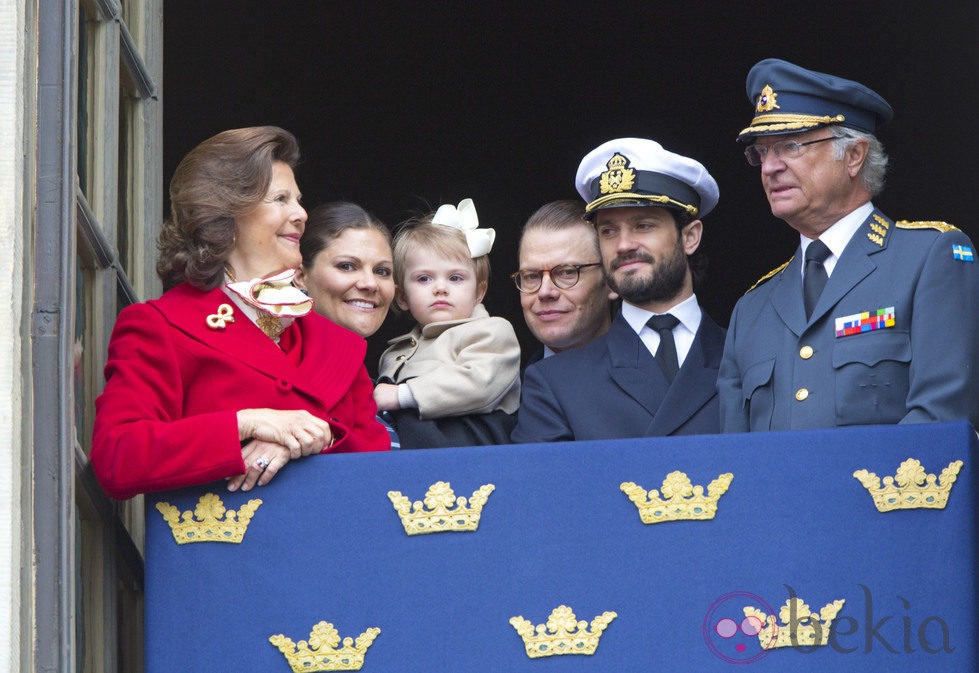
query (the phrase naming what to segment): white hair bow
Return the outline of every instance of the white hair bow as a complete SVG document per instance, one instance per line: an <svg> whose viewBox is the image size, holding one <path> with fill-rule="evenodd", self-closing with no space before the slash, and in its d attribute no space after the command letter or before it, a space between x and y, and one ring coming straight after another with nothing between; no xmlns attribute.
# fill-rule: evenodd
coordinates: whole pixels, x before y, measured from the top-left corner
<svg viewBox="0 0 979 673"><path fill-rule="evenodd" d="M433 223L452 227L462 231L465 235L471 258L476 258L490 253L495 239L495 230L491 228L478 229L478 217L472 199L466 198L459 202L458 207L448 204L441 205L436 212L432 219Z"/></svg>

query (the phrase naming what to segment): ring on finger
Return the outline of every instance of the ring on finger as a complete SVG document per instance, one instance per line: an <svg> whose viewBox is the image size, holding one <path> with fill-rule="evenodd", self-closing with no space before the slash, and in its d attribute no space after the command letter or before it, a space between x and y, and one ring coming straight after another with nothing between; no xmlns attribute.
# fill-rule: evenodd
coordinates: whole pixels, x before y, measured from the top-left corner
<svg viewBox="0 0 979 673"><path fill-rule="evenodd" d="M270 458L266 456L260 456L255 462L255 466L260 469L263 470L267 468L270 462Z"/></svg>

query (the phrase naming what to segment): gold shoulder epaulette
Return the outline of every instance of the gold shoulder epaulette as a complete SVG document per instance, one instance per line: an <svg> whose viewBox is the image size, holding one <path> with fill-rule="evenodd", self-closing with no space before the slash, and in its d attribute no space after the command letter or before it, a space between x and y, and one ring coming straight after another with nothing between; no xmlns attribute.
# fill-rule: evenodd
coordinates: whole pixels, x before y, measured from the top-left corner
<svg viewBox="0 0 979 673"><path fill-rule="evenodd" d="M898 228L905 229L935 229L943 232L958 231L959 229L953 225L939 221L908 221L902 220L895 223Z"/></svg>
<svg viewBox="0 0 979 673"><path fill-rule="evenodd" d="M756 281L746 292L746 294L754 289L780 272L788 266L794 258L794 256L778 267L769 272Z"/></svg>

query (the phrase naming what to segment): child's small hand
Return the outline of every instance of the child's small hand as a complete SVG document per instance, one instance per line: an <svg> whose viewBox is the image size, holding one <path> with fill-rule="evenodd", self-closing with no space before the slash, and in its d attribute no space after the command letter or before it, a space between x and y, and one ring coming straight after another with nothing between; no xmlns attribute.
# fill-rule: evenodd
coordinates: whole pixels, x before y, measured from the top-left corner
<svg viewBox="0 0 979 673"><path fill-rule="evenodd" d="M390 411L400 409L400 405L398 399L398 386L394 384L384 383L376 384L373 395L379 411Z"/></svg>

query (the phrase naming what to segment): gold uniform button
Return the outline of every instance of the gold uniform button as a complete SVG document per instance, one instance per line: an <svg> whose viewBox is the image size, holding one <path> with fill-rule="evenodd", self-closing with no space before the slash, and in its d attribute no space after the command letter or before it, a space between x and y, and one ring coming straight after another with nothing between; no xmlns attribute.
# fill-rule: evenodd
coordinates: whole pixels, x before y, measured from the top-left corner
<svg viewBox="0 0 979 673"><path fill-rule="evenodd" d="M398 361L401 361L407 359L408 356L403 354L396 357L397 362Z"/></svg>
<svg viewBox="0 0 979 673"><path fill-rule="evenodd" d="M805 388L800 388L795 394L795 398L800 402L806 400L809 395L809 391Z"/></svg>
<svg viewBox="0 0 979 673"><path fill-rule="evenodd" d="M807 360L811 358L814 354L814 350L811 346L807 345L801 348L799 352L800 357Z"/></svg>
<svg viewBox="0 0 979 673"><path fill-rule="evenodd" d="M416 345L416 341L413 339L411 339L410 342L410 347L414 348Z"/></svg>

